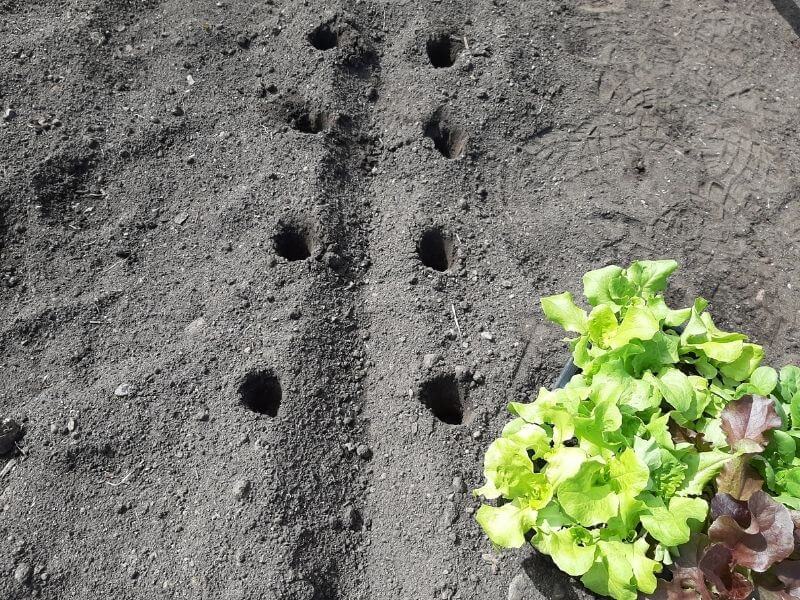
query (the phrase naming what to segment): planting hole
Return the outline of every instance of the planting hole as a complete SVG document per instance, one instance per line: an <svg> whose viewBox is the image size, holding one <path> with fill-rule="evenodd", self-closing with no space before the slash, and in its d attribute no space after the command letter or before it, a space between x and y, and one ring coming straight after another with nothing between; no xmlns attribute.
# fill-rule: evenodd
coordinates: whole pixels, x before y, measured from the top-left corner
<svg viewBox="0 0 800 600"><path fill-rule="evenodd" d="M468 407L465 402L465 397L454 376L450 374L437 376L424 382L420 389L420 400L433 414L438 420L451 425L459 425L467 423L470 416Z"/></svg>
<svg viewBox="0 0 800 600"><path fill-rule="evenodd" d="M460 128L452 126L438 114L435 114L427 124L424 131L424 135L432 139L436 148L445 157L449 159L456 158L461 155L466 146L467 140L466 132Z"/></svg>
<svg viewBox="0 0 800 600"><path fill-rule="evenodd" d="M311 256L312 245L311 240L311 236L306 228L290 224L287 224L280 227L279 231L273 236L273 243L275 251L278 255L290 261L304 260Z"/></svg>
<svg viewBox="0 0 800 600"><path fill-rule="evenodd" d="M333 122L333 118L328 113L317 110L305 110L290 116L289 121L289 125L298 132L309 134L315 134L330 129Z"/></svg>
<svg viewBox="0 0 800 600"><path fill-rule="evenodd" d="M463 43L460 39L448 34L441 33L433 35L429 38L426 44L426 49L428 57L432 66L436 68L444 68L451 67L455 62L464 47Z"/></svg>
<svg viewBox="0 0 800 600"><path fill-rule="evenodd" d="M282 391L279 379L268 371L254 371L247 374L243 379L238 389L241 404L253 412L273 417L277 416L282 397Z"/></svg>
<svg viewBox="0 0 800 600"><path fill-rule="evenodd" d="M310 32L307 37L310 44L315 48L322 51L333 49L338 45L338 34L333 28L331 23L323 23Z"/></svg>
<svg viewBox="0 0 800 600"><path fill-rule="evenodd" d="M453 261L454 249L453 241L451 237L443 234L441 230L437 228L431 228L423 231L417 246L418 256L424 265L438 271L447 271L451 266Z"/></svg>

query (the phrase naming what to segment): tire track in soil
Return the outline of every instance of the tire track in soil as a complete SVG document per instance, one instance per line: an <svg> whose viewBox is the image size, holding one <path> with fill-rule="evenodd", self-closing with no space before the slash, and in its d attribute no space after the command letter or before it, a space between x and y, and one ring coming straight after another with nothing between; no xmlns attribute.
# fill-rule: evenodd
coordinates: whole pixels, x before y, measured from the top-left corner
<svg viewBox="0 0 800 600"><path fill-rule="evenodd" d="M280 498L282 537L287 556L277 570L289 569L277 597L313 600L332 600L368 597L368 582L363 579L363 540L368 527L363 516L362 496L367 486L369 450L362 442L365 434L358 416L362 410L362 379L367 371L362 331L366 328L358 279L367 265L368 247L365 213L368 208L366 168L372 149L369 128L371 108L367 98L371 81L378 77L380 66L364 38L370 30L363 25L365 10L360 3L343 3L340 9L327 15L312 32L323 32L313 43L339 54L322 68L332 68L331 86L333 113L311 111L297 117L298 128L328 126L317 180L312 219L294 214L287 223L307 223L317 244L316 255L329 268L316 270L299 310L310 313L296 339L291 386L304 388L300 395L308 406L295 406L295 427L283 429L274 454L275 471L273 497ZM336 50L337 44L346 38L346 47Z"/></svg>

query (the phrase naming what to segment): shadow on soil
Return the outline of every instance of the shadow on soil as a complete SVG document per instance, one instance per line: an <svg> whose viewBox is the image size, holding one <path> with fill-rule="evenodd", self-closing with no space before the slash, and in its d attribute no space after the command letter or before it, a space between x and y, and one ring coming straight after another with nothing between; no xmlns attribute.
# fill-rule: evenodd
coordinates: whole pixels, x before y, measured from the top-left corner
<svg viewBox="0 0 800 600"><path fill-rule="evenodd" d="M596 597L583 587L577 579L570 577L559 570L550 558L534 551L531 555L522 561L522 569L532 586L517 590L516 596L523 600L541 600L553 598L559 598L563 600L596 600ZM509 598L513 597L509 593Z"/></svg>
<svg viewBox="0 0 800 600"><path fill-rule="evenodd" d="M797 35L800 35L800 8L795 0L770 0L778 12L789 24Z"/></svg>

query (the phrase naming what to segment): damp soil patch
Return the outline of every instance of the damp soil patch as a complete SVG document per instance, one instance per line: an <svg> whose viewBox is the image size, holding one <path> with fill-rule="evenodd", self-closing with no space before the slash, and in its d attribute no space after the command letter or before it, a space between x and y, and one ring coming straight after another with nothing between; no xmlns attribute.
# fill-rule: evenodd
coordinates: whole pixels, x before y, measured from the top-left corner
<svg viewBox="0 0 800 600"><path fill-rule="evenodd" d="M438 228L433 227L424 230L419 239L417 245L417 253L420 260L424 265L437 271L443 272L449 270L453 263L454 257L454 247L453 238Z"/></svg>
<svg viewBox="0 0 800 600"><path fill-rule="evenodd" d="M278 377L270 371L264 370L256 370L248 373L243 377L238 387L239 400L242 406L253 412L271 417L276 417L282 400L282 389Z"/></svg>
<svg viewBox="0 0 800 600"><path fill-rule="evenodd" d="M448 33L438 33L429 37L426 43L426 52L431 65L435 68L447 68L453 65L464 48L464 43L460 38Z"/></svg>
<svg viewBox="0 0 800 600"><path fill-rule="evenodd" d="M470 408L467 403L466 390L460 386L454 374L442 374L422 382L419 392L420 401L425 405L438 420L449 425L460 425L469 423L471 416Z"/></svg>

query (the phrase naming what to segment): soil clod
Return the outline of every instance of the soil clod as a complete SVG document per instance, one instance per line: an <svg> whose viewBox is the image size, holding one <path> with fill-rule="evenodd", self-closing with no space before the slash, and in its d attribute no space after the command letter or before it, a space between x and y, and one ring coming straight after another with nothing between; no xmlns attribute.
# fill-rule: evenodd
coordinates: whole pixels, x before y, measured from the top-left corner
<svg viewBox="0 0 800 600"><path fill-rule="evenodd" d="M431 64L435 68L445 68L450 67L454 64L464 47L463 41L457 37L446 33L439 33L433 35L427 40L426 47L427 54Z"/></svg>
<svg viewBox="0 0 800 600"><path fill-rule="evenodd" d="M310 232L304 227L291 224L287 224L282 226L273 238L273 245L275 250L278 255L290 261L304 260L310 257L312 252L312 245Z"/></svg>
<svg viewBox="0 0 800 600"><path fill-rule="evenodd" d="M454 246L452 238L448 235L444 234L442 230L438 228L429 228L424 231L421 236L417 245L417 253L422 263L426 266L438 271L447 271L452 266L454 255Z"/></svg>
<svg viewBox="0 0 800 600"><path fill-rule="evenodd" d="M249 373L245 376L239 386L238 391L241 404L251 411L273 417L277 416L282 398L282 389L278 377L268 371L257 370Z"/></svg>
<svg viewBox="0 0 800 600"><path fill-rule="evenodd" d="M444 373L422 383L419 395L421 401L433 414L441 422L451 425L460 425L468 423L471 415L466 400L466 393L459 385L454 375Z"/></svg>

